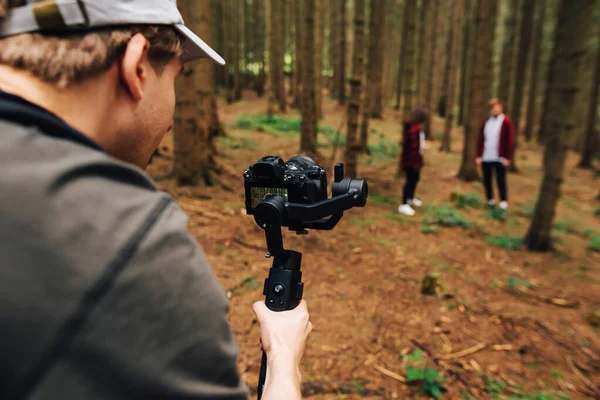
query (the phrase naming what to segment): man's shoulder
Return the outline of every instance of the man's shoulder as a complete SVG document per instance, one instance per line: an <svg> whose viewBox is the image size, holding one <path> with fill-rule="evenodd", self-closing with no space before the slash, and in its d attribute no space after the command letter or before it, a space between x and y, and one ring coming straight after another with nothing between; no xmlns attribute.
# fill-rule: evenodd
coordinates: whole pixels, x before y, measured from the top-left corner
<svg viewBox="0 0 600 400"><path fill-rule="evenodd" d="M109 256L123 245L139 226L143 225L159 205L172 199L157 189L150 178L141 170L112 158L104 153L77 143L43 135L37 129L0 121L0 170L4 172L0 176L0 218L2 225L0 232L8 230L15 232L16 240L42 242L48 250L65 252L70 256L76 253L74 246L85 249L87 262Z"/></svg>

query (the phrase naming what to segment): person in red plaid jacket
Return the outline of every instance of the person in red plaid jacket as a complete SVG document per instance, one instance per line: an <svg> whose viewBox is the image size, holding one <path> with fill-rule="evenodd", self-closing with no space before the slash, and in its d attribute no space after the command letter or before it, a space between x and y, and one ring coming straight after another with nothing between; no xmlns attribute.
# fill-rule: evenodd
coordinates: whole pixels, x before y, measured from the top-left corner
<svg viewBox="0 0 600 400"><path fill-rule="evenodd" d="M420 173L423 166L423 154L425 146L425 135L423 131L423 126L429 116L428 111L422 108L418 108L413 111L408 119L404 124L403 131L403 146L401 158L402 167L406 175L406 180L403 193L403 201L398 210L402 215L413 216L416 214L414 207L421 207L423 202L415 197L416 188L420 178Z"/></svg>

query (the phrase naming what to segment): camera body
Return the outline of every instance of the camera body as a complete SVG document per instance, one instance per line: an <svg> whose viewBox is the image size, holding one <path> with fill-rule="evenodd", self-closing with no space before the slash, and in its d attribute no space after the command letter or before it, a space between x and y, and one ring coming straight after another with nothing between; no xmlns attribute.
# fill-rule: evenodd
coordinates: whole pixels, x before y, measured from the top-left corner
<svg viewBox="0 0 600 400"><path fill-rule="evenodd" d="M245 201L247 214L253 215L257 205L271 194L283 197L288 203L311 204L327 199L327 175L325 169L321 167L311 158L303 156L295 156L286 163L279 156L268 156L261 159L244 172L245 190Z"/></svg>

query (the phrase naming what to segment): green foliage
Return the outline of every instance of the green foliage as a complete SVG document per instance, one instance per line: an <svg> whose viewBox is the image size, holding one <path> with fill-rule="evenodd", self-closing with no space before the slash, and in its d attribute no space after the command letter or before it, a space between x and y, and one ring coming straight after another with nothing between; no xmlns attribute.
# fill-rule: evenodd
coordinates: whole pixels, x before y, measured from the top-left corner
<svg viewBox="0 0 600 400"><path fill-rule="evenodd" d="M351 385L355 388L356 392L361 396L364 396L365 392L364 386L358 381L357 380L353 380L351 383Z"/></svg>
<svg viewBox="0 0 600 400"><path fill-rule="evenodd" d="M590 240L588 246L589 249L595 252L600 252L600 235L595 235L590 238Z"/></svg>
<svg viewBox="0 0 600 400"><path fill-rule="evenodd" d="M596 208L598 209L595 209L594 214L595 217L600 218L600 208Z"/></svg>
<svg viewBox="0 0 600 400"><path fill-rule="evenodd" d="M500 208L492 208L488 210L487 210L485 214L484 213L485 218L502 222L505 222L507 214L506 211Z"/></svg>
<svg viewBox="0 0 600 400"><path fill-rule="evenodd" d="M423 225L421 229L421 232L425 234L431 234L436 233L440 230L439 229L437 226L433 225Z"/></svg>
<svg viewBox="0 0 600 400"><path fill-rule="evenodd" d="M229 136L227 136L219 139L219 143L226 148L248 150L255 150L260 146L257 142L251 139L244 138L240 138Z"/></svg>
<svg viewBox="0 0 600 400"><path fill-rule="evenodd" d="M522 280L516 277L512 277L508 279L507 283L507 287L512 290L517 289L524 288L528 288L532 286L531 282L527 280Z"/></svg>
<svg viewBox="0 0 600 400"><path fill-rule="evenodd" d="M463 193L453 192L451 198L454 203L455 203L458 208L463 209L468 207L475 208L480 208L483 203L478 193Z"/></svg>
<svg viewBox="0 0 600 400"><path fill-rule="evenodd" d="M243 283L243 284L246 288L250 290L254 290L258 289L260 285L259 285L253 277L248 277Z"/></svg>
<svg viewBox="0 0 600 400"><path fill-rule="evenodd" d="M385 218L394 222L395 222L403 224L418 224L418 221L408 218L410 217L405 217L396 213L388 213L384 215L384 219Z"/></svg>
<svg viewBox="0 0 600 400"><path fill-rule="evenodd" d="M270 117L266 115L242 115L237 120L233 127L237 129L257 131L264 132L276 137L295 137L299 135L301 128L301 118L292 118L280 116L274 116ZM318 126L318 132L323 134L331 144L335 139L336 133L335 129L325 125ZM340 145L344 144L344 138L340 136Z"/></svg>
<svg viewBox="0 0 600 400"><path fill-rule="evenodd" d="M576 233L576 230L573 223L565 221L557 221L554 226L554 230L561 233Z"/></svg>
<svg viewBox="0 0 600 400"><path fill-rule="evenodd" d="M369 201L374 202L372 201L385 204L393 204L398 202L397 198L386 196L387 195L375 194L369 194Z"/></svg>
<svg viewBox="0 0 600 400"><path fill-rule="evenodd" d="M503 397L504 399L509 400L570 400L570 397L566 394L562 392L539 392L532 395L518 395L507 397ZM495 399L498 397L494 397Z"/></svg>
<svg viewBox="0 0 600 400"><path fill-rule="evenodd" d="M356 218L352 218L348 221L353 225L358 226L368 226L373 224L377 222L377 220L373 218L362 219Z"/></svg>
<svg viewBox="0 0 600 400"><path fill-rule="evenodd" d="M505 382L500 381L496 381L491 379L487 379L486 382L485 391L490 394L495 395L497 395L502 394L506 386Z"/></svg>
<svg viewBox="0 0 600 400"><path fill-rule="evenodd" d="M532 218L535 211L535 205L530 203L531 204L528 204L518 203L518 209L517 214L520 216L528 218Z"/></svg>
<svg viewBox="0 0 600 400"><path fill-rule="evenodd" d="M515 251L519 251L522 247L524 242L523 238L519 237L505 236L490 236L486 239L489 244L502 248L506 250Z"/></svg>
<svg viewBox="0 0 600 400"><path fill-rule="evenodd" d="M413 364L406 367L406 376L407 382L423 384L423 393L433 397L436 399L440 398L444 389L443 384L444 378L436 369L427 368L424 364L425 362L422 351L416 349L412 354L408 354L402 357L405 363Z"/></svg>
<svg viewBox="0 0 600 400"><path fill-rule="evenodd" d="M467 229L473 225L468 220L457 211L450 207L446 206L442 206L440 207L427 207L425 212L429 213L423 219L423 225L434 225L454 227L458 226Z"/></svg>
<svg viewBox="0 0 600 400"><path fill-rule="evenodd" d="M596 231L594 229L590 228L586 228L583 232L583 234L586 238L590 238L596 235Z"/></svg>
<svg viewBox="0 0 600 400"><path fill-rule="evenodd" d="M381 141L382 142L371 144L373 143L368 143L369 157L370 159L385 160L390 160L397 159L400 151L400 145L397 143L393 143Z"/></svg>

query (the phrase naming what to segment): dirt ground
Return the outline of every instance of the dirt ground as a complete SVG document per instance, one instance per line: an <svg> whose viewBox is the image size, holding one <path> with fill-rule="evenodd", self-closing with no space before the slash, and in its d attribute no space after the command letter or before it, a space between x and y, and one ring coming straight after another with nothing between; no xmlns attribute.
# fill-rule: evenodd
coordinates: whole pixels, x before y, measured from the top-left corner
<svg viewBox="0 0 600 400"><path fill-rule="evenodd" d="M517 160L521 174L509 176L511 208L505 221L493 220L482 207L457 210L473 227L440 227L438 232L423 233L423 217L432 211L422 210L412 219L398 216L397 208L404 180L395 178L397 159L387 156L363 158L359 173L369 181L371 197L366 208L349 210L333 232L311 232L307 237L284 233L285 247L302 252L305 292L314 327L303 362L304 396L313 399L425 399L422 385L402 383L408 367L402 356L421 348L427 366L445 377L443 399L476 399L499 398L524 399L600 399L600 329L592 327L591 316L600 311L600 254L587 249L592 230L600 234L600 218L594 217L600 185L593 172L576 169L577 155L570 155L556 222L557 249L554 253L542 254L507 250L487 243L488 236L523 236L528 230L531 207L535 204L541 176L542 151L537 145L522 145ZM244 211L243 170L264 155L279 155L286 159L296 154L299 147L299 136L233 129L240 115L263 114L267 103L248 94L245 101L231 105L220 103L220 114L229 136L218 139L219 162L225 171L220 177L223 186L208 188L176 187L170 176L173 154L171 136L165 140L161 157L156 158L149 169L161 188L174 195L191 217L190 228L203 247L220 280L231 296L231 322L241 349L239 364L244 380L253 392L257 382L260 360L257 325L250 306L262 297L262 283L271 264L265 258L264 233ZM480 183L467 184L455 178L459 166L462 143L461 129L454 131L452 154L438 153L439 142L431 142L417 195L429 206L449 208L451 192L484 194ZM372 142L397 143L400 134L399 115L390 108L382 120L372 121ZM336 129L345 117L344 109L325 99L323 124ZM439 273L440 285L437 296L421 295L421 282L428 273ZM329 160L333 148L326 145L319 150ZM442 131L441 121L435 120L434 132ZM342 161L343 149L339 149L336 160ZM296 111L288 111L287 117L297 117Z"/></svg>

